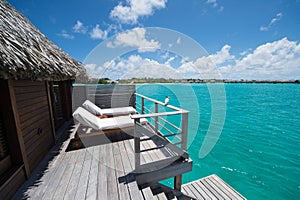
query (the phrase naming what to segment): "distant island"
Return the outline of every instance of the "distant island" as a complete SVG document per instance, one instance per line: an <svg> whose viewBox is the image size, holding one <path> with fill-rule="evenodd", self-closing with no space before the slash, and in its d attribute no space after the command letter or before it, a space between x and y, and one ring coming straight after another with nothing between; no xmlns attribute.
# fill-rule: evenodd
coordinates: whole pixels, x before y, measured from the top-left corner
<svg viewBox="0 0 300 200"><path fill-rule="evenodd" d="M89 84L117 84L115 83L124 84L134 84L155 83L275 83L273 84L280 83L294 83L299 84L300 80L246 80L242 79L238 80L222 79L175 79L155 78L137 78L125 79L111 80L108 78L99 78L101 79L94 78L90 78L88 81Z"/></svg>

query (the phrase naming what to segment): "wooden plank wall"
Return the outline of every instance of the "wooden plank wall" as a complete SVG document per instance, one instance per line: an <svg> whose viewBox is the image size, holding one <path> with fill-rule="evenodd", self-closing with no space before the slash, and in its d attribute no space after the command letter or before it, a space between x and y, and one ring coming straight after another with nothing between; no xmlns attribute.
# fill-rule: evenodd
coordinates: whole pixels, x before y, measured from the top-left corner
<svg viewBox="0 0 300 200"><path fill-rule="evenodd" d="M47 97L46 85L44 81L41 82L37 81L22 80L18 80L13 82L16 101L17 108L19 116L21 130L23 135L24 143L30 171L34 169L51 147L54 143L52 132L51 121Z"/></svg>
<svg viewBox="0 0 300 200"><path fill-rule="evenodd" d="M135 107L135 85L110 84L107 84L103 85L96 85L78 86L74 86L73 91L73 110L77 108L78 106L82 106L82 103L87 99L88 99L93 102L98 106L101 108L103 108L120 107L131 106Z"/></svg>
<svg viewBox="0 0 300 200"><path fill-rule="evenodd" d="M14 96L13 92L10 91L11 81L0 79L0 88L1 94L0 103L3 120L6 130L10 156L12 163L12 165L9 170L4 173L0 179L0 199L4 200L9 199L22 184L25 180L27 175L26 170L24 166L24 162L26 162L23 156L22 151L24 144L22 147L22 141L19 140L18 129L16 126L17 120L14 114L13 104L14 104L11 100Z"/></svg>

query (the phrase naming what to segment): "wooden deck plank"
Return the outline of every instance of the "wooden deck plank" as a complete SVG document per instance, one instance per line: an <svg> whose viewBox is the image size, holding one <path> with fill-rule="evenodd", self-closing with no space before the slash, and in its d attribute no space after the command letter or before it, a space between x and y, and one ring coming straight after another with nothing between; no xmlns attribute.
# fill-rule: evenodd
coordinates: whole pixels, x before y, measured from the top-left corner
<svg viewBox="0 0 300 200"><path fill-rule="evenodd" d="M216 191L215 191L213 187L208 183L204 180L200 180L200 181L211 193L212 194L218 199L225 199Z"/></svg>
<svg viewBox="0 0 300 200"><path fill-rule="evenodd" d="M145 163L141 163L142 165L148 163L150 163L156 160L156 158L152 151L145 151L140 154L143 155L145 158ZM143 148L144 149L148 149L148 144L147 146L145 142L142 142L141 145Z"/></svg>
<svg viewBox="0 0 300 200"><path fill-rule="evenodd" d="M224 181L216 175L211 175L200 179L183 185L182 190L183 193L196 198L197 199L214 199L212 200L219 199L226 199L224 200L231 199L247 199L244 197L236 191Z"/></svg>
<svg viewBox="0 0 300 200"><path fill-rule="evenodd" d="M135 159L134 148L134 141L133 139L131 140L125 140L124 142L126 149L127 152L133 152L131 153L133 154L129 153L130 157L129 155L128 157L130 161L131 167L132 167L131 170L135 169L134 168L134 164L135 162L134 157Z"/></svg>
<svg viewBox="0 0 300 200"><path fill-rule="evenodd" d="M127 150L132 152L132 155L134 155L130 158L134 159L135 155L134 154L134 141L133 139L131 140L127 140L125 144L127 145ZM146 163L146 159L143 153L141 153L140 156L140 160L141 164L144 163ZM128 145L129 143L129 147ZM149 159L148 157L147 159ZM133 162L134 164L134 161Z"/></svg>
<svg viewBox="0 0 300 200"><path fill-rule="evenodd" d="M111 143L109 143L105 145L107 150L106 158L107 160L107 166L108 164L107 171L107 189L108 199L119 199L118 191L117 178L115 173L114 164L113 151L112 147L113 148Z"/></svg>
<svg viewBox="0 0 300 200"><path fill-rule="evenodd" d="M216 180L223 188L231 194L232 194L234 198L239 199L245 199L242 195L235 190L229 185L224 181L216 175L214 174L210 176L212 177L211 178Z"/></svg>
<svg viewBox="0 0 300 200"><path fill-rule="evenodd" d="M212 183L221 191L230 199L236 199L236 198L232 193L231 195L230 190L228 190L224 187L223 186L219 181L213 178L213 176L211 176L208 178L211 182Z"/></svg>
<svg viewBox="0 0 300 200"><path fill-rule="evenodd" d="M229 200L231 199L219 188L214 184L215 183L211 181L210 178L205 179L203 181L207 182L213 189L216 193L217 192L221 197L222 195L222 199Z"/></svg>
<svg viewBox="0 0 300 200"><path fill-rule="evenodd" d="M198 194L198 192L195 192L190 185L187 185L185 188L185 190L189 196L196 198L194 199L199 199L199 200L203 199L201 195Z"/></svg>
<svg viewBox="0 0 300 200"><path fill-rule="evenodd" d="M90 169L92 161L92 154L94 149L92 148L88 148L86 151L85 157L82 168L80 175L79 181L75 197L76 200L81 200L86 198L86 194L88 185L88 179L90 171Z"/></svg>
<svg viewBox="0 0 300 200"><path fill-rule="evenodd" d="M192 192L192 193L196 195L194 196L198 198L196 199L202 200L203 199L204 200L205 199L203 193L200 193L202 192L198 190L197 186L197 184L195 188L194 184L190 184L192 185L188 185L188 187Z"/></svg>
<svg viewBox="0 0 300 200"><path fill-rule="evenodd" d="M168 200L165 194L166 193L160 192L162 193L159 193L156 195L158 200Z"/></svg>
<svg viewBox="0 0 300 200"><path fill-rule="evenodd" d="M107 171L106 173L108 166L107 168L106 157L106 146L104 145L100 145L99 147L98 145L99 151L99 162L98 171L99 169L98 178L98 186L97 191L98 189L97 198L98 200L105 199L107 199Z"/></svg>
<svg viewBox="0 0 300 200"><path fill-rule="evenodd" d="M161 152L160 149L157 149L149 151L151 152L150 155L152 157L153 161L155 161L166 158ZM148 148L148 149L157 147L153 142L152 140L149 140L145 141L145 147Z"/></svg>
<svg viewBox="0 0 300 200"><path fill-rule="evenodd" d="M150 188L151 187L145 187L147 188L143 188L142 191L143 196L145 200L156 200L157 198L153 196L152 192Z"/></svg>
<svg viewBox="0 0 300 200"><path fill-rule="evenodd" d="M212 193L200 182L196 181L195 183L198 191L201 192L201 193L205 198L213 200L217 200L217 198L212 194L214 193Z"/></svg>
<svg viewBox="0 0 300 200"><path fill-rule="evenodd" d="M133 154L127 153L129 154L125 153L129 150L127 150L128 146L130 149L129 145L131 144L126 145L126 143L125 145L126 141L122 141L118 143L120 150L120 152L122 156L122 162L125 175L126 175L131 172L132 172L132 168L129 162L125 162L124 159L127 159L126 155L131 156L129 157L133 157ZM127 145L127 149L126 147Z"/></svg>
<svg viewBox="0 0 300 200"><path fill-rule="evenodd" d="M63 161L65 154L61 154L57 156L50 162L48 169L39 181L40 183L31 188L27 191L29 197L33 199L42 199L43 194L45 193L49 185L48 183L53 179L54 179L54 174L59 170L60 164Z"/></svg>
<svg viewBox="0 0 300 200"><path fill-rule="evenodd" d="M71 155L71 157L68 163L63 176L54 194L53 199L58 200L63 199L66 191L73 172L76 161L79 155L77 152L69 152L67 153Z"/></svg>
<svg viewBox="0 0 300 200"><path fill-rule="evenodd" d="M82 167L83 165L86 152L86 149L81 149L83 150L77 150L79 154L79 155L75 163L75 164L71 179L70 179L64 198L66 200L74 200L76 193L79 182L79 178L82 170Z"/></svg>
<svg viewBox="0 0 300 200"><path fill-rule="evenodd" d="M88 182L88 186L86 195L86 199L97 199L97 184L98 178L99 169L98 171L99 165L99 156L100 150L98 146L92 147L93 149L92 162L89 175Z"/></svg>
<svg viewBox="0 0 300 200"><path fill-rule="evenodd" d="M123 200L127 200L130 199L129 190L129 189L125 183L126 182L120 182L119 179L120 178L125 176L125 173L123 168L121 156L118 143L113 143L113 151L115 162L115 168L116 172L117 180L118 185L119 199Z"/></svg>
<svg viewBox="0 0 300 200"><path fill-rule="evenodd" d="M125 154L121 157L124 169L125 172L128 177L126 179L128 188L130 195L131 200L136 200L134 199L140 200L138 199L143 199L142 193L141 192L138 188L137 182L134 180L129 180L133 177L132 176L128 176L129 174L127 173L131 173L133 171L134 167L134 158L128 154ZM130 145L129 140L126 140L122 142L124 146L125 149L131 148ZM122 145L121 143L120 145ZM121 149L123 149L122 147Z"/></svg>
<svg viewBox="0 0 300 200"><path fill-rule="evenodd" d="M63 161L59 164L59 167L57 171L53 174L53 178L48 182L49 186L46 190L41 199L46 199L44 200L51 199L52 199L55 192L63 176L65 168L67 167L67 163L68 163L71 157L71 155L70 154L66 154Z"/></svg>

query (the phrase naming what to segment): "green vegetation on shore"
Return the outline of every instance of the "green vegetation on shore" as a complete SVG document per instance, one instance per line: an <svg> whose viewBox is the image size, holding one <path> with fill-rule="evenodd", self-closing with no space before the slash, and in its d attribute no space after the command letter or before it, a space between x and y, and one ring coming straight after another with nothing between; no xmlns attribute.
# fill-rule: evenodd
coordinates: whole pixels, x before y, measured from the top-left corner
<svg viewBox="0 0 300 200"><path fill-rule="evenodd" d="M115 83L124 84L134 84L155 83L295 83L299 84L300 80L242 80L244 79L238 80L218 79L175 79L155 78L139 78L123 79L119 79L114 81L109 79L110 78L99 78L101 79L95 78L89 78L86 82L82 82L82 83L95 84L117 84Z"/></svg>

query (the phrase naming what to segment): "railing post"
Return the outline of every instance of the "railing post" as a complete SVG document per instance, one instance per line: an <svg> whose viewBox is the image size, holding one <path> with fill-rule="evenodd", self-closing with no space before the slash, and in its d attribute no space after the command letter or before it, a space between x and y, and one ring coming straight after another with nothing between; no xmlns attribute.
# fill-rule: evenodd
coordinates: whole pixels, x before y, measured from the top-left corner
<svg viewBox="0 0 300 200"><path fill-rule="evenodd" d="M182 179L182 174L179 175L174 177L174 189L175 189L179 191L181 191Z"/></svg>
<svg viewBox="0 0 300 200"><path fill-rule="evenodd" d="M139 170L140 166L140 139L139 135L136 130L137 122L136 124L137 119L135 119L134 122L135 122L134 133L134 145L135 161L135 170Z"/></svg>
<svg viewBox="0 0 300 200"><path fill-rule="evenodd" d="M145 98L141 97L141 105L142 109L141 107L142 111L141 109L142 114L146 113L144 111L144 99Z"/></svg>
<svg viewBox="0 0 300 200"><path fill-rule="evenodd" d="M155 133L158 133L158 117L159 116L155 117ZM153 112L158 113L158 103L155 103L155 111Z"/></svg>
<svg viewBox="0 0 300 200"><path fill-rule="evenodd" d="M188 125L188 112L184 112L183 114L182 112L182 132L181 145L181 149L185 151L187 147L187 141Z"/></svg>
<svg viewBox="0 0 300 200"><path fill-rule="evenodd" d="M182 118L181 129L182 127L181 149L185 151L187 147L187 140L188 124L188 112L183 112L182 114ZM174 177L174 189L181 191L182 179L182 174L179 175Z"/></svg>

